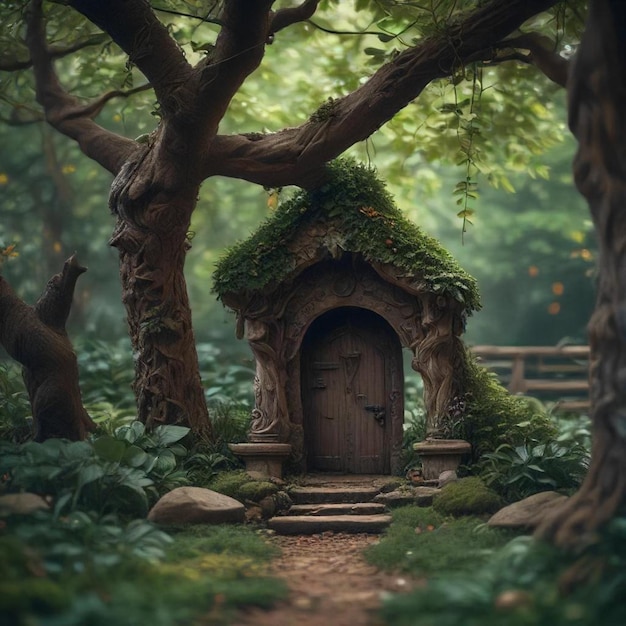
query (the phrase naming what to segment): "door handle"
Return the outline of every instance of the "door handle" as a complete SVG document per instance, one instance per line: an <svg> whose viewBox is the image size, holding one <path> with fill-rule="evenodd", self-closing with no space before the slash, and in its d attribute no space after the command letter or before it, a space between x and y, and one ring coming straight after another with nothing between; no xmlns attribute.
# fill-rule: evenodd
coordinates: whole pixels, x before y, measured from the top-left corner
<svg viewBox="0 0 626 626"><path fill-rule="evenodd" d="M381 405L369 404L364 406L365 410L372 413L373 417L380 426L384 426L385 420L385 408Z"/></svg>

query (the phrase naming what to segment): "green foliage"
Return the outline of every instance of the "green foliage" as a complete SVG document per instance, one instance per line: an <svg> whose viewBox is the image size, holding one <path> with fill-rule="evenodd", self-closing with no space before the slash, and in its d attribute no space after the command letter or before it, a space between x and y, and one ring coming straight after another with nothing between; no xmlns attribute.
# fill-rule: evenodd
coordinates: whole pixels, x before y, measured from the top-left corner
<svg viewBox="0 0 626 626"><path fill-rule="evenodd" d="M520 445L527 441L548 441L556 436L556 428L547 412L539 410L536 400L511 395L497 380L497 376L479 365L471 353L466 349L465 356L465 372L466 406L461 424L460 436L472 444L472 460L475 461L488 452L492 452L502 444Z"/></svg>
<svg viewBox="0 0 626 626"><path fill-rule="evenodd" d="M143 520L136 520L125 526L113 518L96 519L82 513L73 513L66 518L55 518L46 513L25 519L10 519L0 538L0 613L13 626L27 626L38 623L60 626L105 625L133 626L144 623L167 626L177 623L190 623L201 616L212 624L226 624L233 609L250 605L267 607L286 595L285 583L267 577L264 563L276 553L260 536L243 527L193 527L170 536Z"/></svg>
<svg viewBox="0 0 626 626"><path fill-rule="evenodd" d="M422 385L416 385L416 381L414 377L409 378L405 379L405 411L403 427L402 452L402 465L405 471L420 464L419 457L412 447L414 443L425 440L426 434L426 414L423 399L423 389Z"/></svg>
<svg viewBox="0 0 626 626"><path fill-rule="evenodd" d="M32 429L32 413L27 394L25 390L19 366L6 362L0 362L0 439L18 442L24 441L30 437Z"/></svg>
<svg viewBox="0 0 626 626"><path fill-rule="evenodd" d="M306 226L317 221L335 223L337 229L336 240L325 244L330 247L337 246L343 250L357 252L370 262L389 263L419 276L433 292L448 295L464 304L468 313L481 308L474 279L464 272L434 238L426 235L416 226L408 221L395 206L383 183L375 176L374 171L351 160L338 160L329 165L329 181L317 190L296 193L292 199L284 203L251 237L235 246L218 263L214 277L214 288L220 297L229 293L271 291L294 270L294 256L289 245Z"/></svg>
<svg viewBox="0 0 626 626"><path fill-rule="evenodd" d="M383 616L388 623L400 626L501 626L529 626L548 624L555 626L620 626L626 622L626 609L623 599L626 589L626 519L617 516L593 541L579 545L577 550L568 553L528 537L517 537L482 564L472 569L471 574L449 575L444 569L422 589L406 595L399 595L389 600L383 608ZM573 592L563 593L562 578L572 567L583 576Z"/></svg>
<svg viewBox="0 0 626 626"><path fill-rule="evenodd" d="M466 477L445 486L440 493L435 496L433 502L433 509L443 515L447 515L456 517L472 515L477 516L494 513L502 507L504 503L500 496L490 488L478 477Z"/></svg>
<svg viewBox="0 0 626 626"><path fill-rule="evenodd" d="M549 490L573 490L580 486L588 468L589 458L589 449L581 445L567 446L554 441L539 443L530 442L516 447L506 444L501 445L494 452L485 454L481 460L480 475L485 482L499 493L509 502L517 501L539 492Z"/></svg>
<svg viewBox="0 0 626 626"><path fill-rule="evenodd" d="M136 419L136 402L132 387L134 376L134 368L130 340L105 341L93 339L86 339L77 341L76 347L79 369L79 379L84 406L98 427L99 431L111 434L118 428L131 422Z"/></svg>
<svg viewBox="0 0 626 626"><path fill-rule="evenodd" d="M249 427L250 413L243 403L236 404L232 403L215 403L210 410L210 416L212 428L212 437L210 441L200 440L194 444L183 464L189 480L193 485L206 487L222 472L238 469L242 467L242 462L229 449L228 444L242 442L246 440Z"/></svg>
<svg viewBox="0 0 626 626"><path fill-rule="evenodd" d="M393 521L379 543L366 548L365 555L367 560L378 567L393 571L403 571L416 576L433 576L457 572L470 572L487 558L496 549L504 545L510 537L509 533L482 526L477 518L467 517L456 519L448 519L431 508L410 506L392 510Z"/></svg>
<svg viewBox="0 0 626 626"><path fill-rule="evenodd" d="M101 515L114 512L124 515L145 515L160 493L187 482L185 475L177 466L177 457L186 454L186 450L179 442L190 430L176 426L159 426L151 435L145 432L143 424L134 422L127 426L119 427L113 435L103 435L85 442L73 442L57 439L50 439L42 443L30 442L20 445L0 440L0 475L6 475L5 489L9 491L29 491L54 497L55 515L80 510L93 511Z"/></svg>

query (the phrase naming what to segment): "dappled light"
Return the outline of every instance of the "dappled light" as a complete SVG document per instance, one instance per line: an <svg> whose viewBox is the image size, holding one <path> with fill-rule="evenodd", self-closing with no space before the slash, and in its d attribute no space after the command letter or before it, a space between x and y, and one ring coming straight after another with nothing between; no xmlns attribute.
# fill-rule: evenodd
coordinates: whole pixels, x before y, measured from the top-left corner
<svg viewBox="0 0 626 626"><path fill-rule="evenodd" d="M242 626L380 626L623 625L626 585L624 333L624 128L626 11L620 0L352 1L79 1L23 0L0 3L0 351L0 622L17 626L232 624Z"/></svg>

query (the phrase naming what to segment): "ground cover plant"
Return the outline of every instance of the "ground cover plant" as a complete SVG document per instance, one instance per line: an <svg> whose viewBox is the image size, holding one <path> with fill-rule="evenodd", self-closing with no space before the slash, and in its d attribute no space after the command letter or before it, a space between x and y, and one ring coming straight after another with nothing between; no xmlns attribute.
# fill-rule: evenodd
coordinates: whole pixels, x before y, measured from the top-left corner
<svg viewBox="0 0 626 626"><path fill-rule="evenodd" d="M365 553L367 560L378 567L391 570L399 570L420 578L426 576L447 575L453 572L471 572L480 564L486 561L489 555L506 544L513 537L512 533L485 527L481 518L467 516L456 519L439 513L431 507L406 506L394 510L392 524L379 543L368 548Z"/></svg>
<svg viewBox="0 0 626 626"><path fill-rule="evenodd" d="M18 367L5 365L0 372L1 397L0 416L0 494L32 493L41 495L36 512L26 515L0 510L0 624L21 625L71 626L115 624L132 626L145 623L168 626L202 617L212 624L228 623L236 607L268 606L286 594L283 583L267 576L265 566L276 552L253 527L200 526L188 528L158 528L144 517L161 494L183 484L205 485L221 471L241 466L226 447L229 442L241 440L247 430L246 399L237 386L240 380L218 357L219 351L211 348L214 358L206 362L223 382L219 393L232 399L228 405L215 402L213 441L192 439L186 426L162 425L148 432L143 423L134 420L133 393L123 391L132 378L132 367L119 345L92 341L81 354L83 393L96 414L97 431L83 442L50 439L40 443L31 441L30 410Z"/></svg>
<svg viewBox="0 0 626 626"><path fill-rule="evenodd" d="M539 625L566 626L620 626L626 622L626 609L623 599L626 588L626 541L626 518L617 517L582 549L570 553L528 536L516 537L497 550L491 550L472 562L471 567L461 572L445 565L433 568L426 585L412 593L391 598L384 605L382 614L387 624L395 626L502 626L535 626ZM458 546L457 558L463 559L468 549L468 543ZM470 545L470 557L475 552Z"/></svg>
<svg viewBox="0 0 626 626"><path fill-rule="evenodd" d="M147 623L163 626L188 622L201 617L212 624L227 623L234 609L250 605L266 607L285 595L284 584L267 576L264 564L276 553L254 530L244 527L198 527L166 533L139 519L124 525L112 517L96 519L86 513L77 513L61 518L42 513L25 519L7 518L0 537L0 546L3 556L0 566L0 614L11 626L29 626L33 624L56 626L107 625L134 626Z"/></svg>

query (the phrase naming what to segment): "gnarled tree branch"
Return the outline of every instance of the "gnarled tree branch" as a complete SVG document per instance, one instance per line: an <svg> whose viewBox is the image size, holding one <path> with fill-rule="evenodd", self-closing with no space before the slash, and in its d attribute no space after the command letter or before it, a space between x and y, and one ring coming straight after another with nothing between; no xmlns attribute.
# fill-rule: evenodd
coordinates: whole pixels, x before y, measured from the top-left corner
<svg viewBox="0 0 626 626"><path fill-rule="evenodd" d="M259 0L255 2L249 2L245 0L227 0L219 19L222 24L222 28L217 38L214 52L198 68L201 72L199 95L199 103L203 110L203 124L207 137L212 138L233 97L244 81L259 65L263 57L270 30L270 10L273 0Z"/></svg>
<svg viewBox="0 0 626 626"><path fill-rule="evenodd" d="M112 173L117 173L122 165L137 148L135 142L105 130L94 122L90 117L89 112L77 99L69 95L62 87L55 72L51 58L46 46L45 33L42 14L41 0L32 0L28 17L26 40L31 54L35 77L37 100L43 107L47 121L61 133L77 141L83 153L99 163Z"/></svg>
<svg viewBox="0 0 626 626"><path fill-rule="evenodd" d="M281 9L273 13L269 31L271 35L289 26L299 22L305 21L311 18L317 10L320 0L305 0L299 6L290 8Z"/></svg>
<svg viewBox="0 0 626 626"><path fill-rule="evenodd" d="M555 46L553 41L547 37L537 33L532 32L507 39L496 45L497 48L503 48L524 49L529 51L528 61L533 64L551 80L561 87L566 86L570 64L568 60L560 56L555 50Z"/></svg>
<svg viewBox="0 0 626 626"><path fill-rule="evenodd" d="M78 380L78 370L76 357L65 329L77 277L86 270L73 256L66 261L62 272L50 279L41 297L34 307L29 306L18 297L5 279L0 275L0 341L11 357L22 364L24 378L32 408L35 439L39 441L54 437L82 440L95 426L82 404Z"/></svg>
<svg viewBox="0 0 626 626"><path fill-rule="evenodd" d="M87 38L66 46L51 45L48 49L48 53L51 59L59 59L88 47L102 44L109 39L108 35L101 33L94 33ZM27 69L33 65L32 58L23 59L17 58L5 58L0 59L0 71L5 71L10 72Z"/></svg>
<svg viewBox="0 0 626 626"><path fill-rule="evenodd" d="M141 0L108 0L104 2L97 0L71 0L69 4L105 32L128 54L130 62L136 65L153 87L162 109L162 113L165 117L171 112L170 103L174 104L175 99L174 92L192 76L192 69L185 57L183 52L166 28L156 17L148 2ZM174 105L173 110L178 110Z"/></svg>
<svg viewBox="0 0 626 626"><path fill-rule="evenodd" d="M218 136L212 143L206 158L203 171L205 176L220 175L240 178L268 186L295 184L307 187L318 184L324 175L324 164L354 144L367 138L396 113L417 97L428 84L435 79L447 76L468 59L480 56L487 59L491 57L494 46L517 29L525 20L554 5L557 0L491 0L443 33L434 36L403 52L390 62L380 68L363 86L344 97L326 105L301 126L266 135Z"/></svg>

